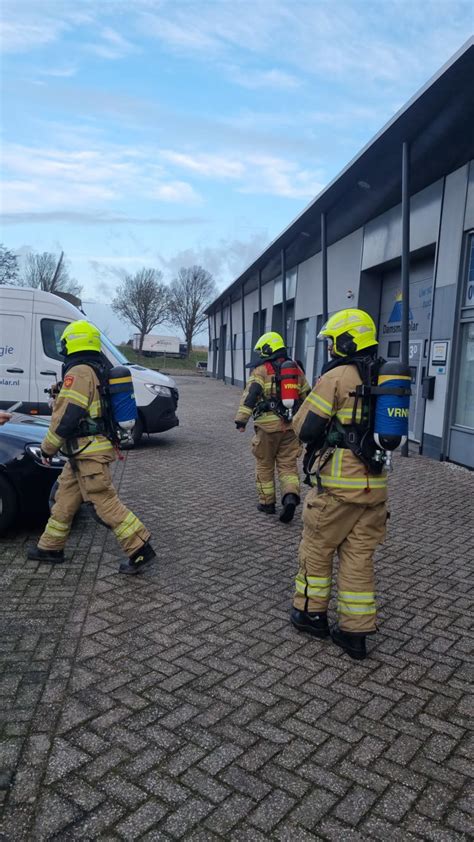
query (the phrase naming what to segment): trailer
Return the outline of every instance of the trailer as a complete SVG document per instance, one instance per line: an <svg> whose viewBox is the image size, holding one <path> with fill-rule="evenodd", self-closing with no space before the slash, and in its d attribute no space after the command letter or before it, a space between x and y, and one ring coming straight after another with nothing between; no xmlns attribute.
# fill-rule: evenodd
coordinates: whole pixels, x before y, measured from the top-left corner
<svg viewBox="0 0 474 842"><path fill-rule="evenodd" d="M174 336L147 334L144 338L142 352L143 356L166 356L178 358L186 355L186 347L181 341L179 337ZM134 334L132 338L132 346L135 351L139 352L140 342L140 334Z"/></svg>

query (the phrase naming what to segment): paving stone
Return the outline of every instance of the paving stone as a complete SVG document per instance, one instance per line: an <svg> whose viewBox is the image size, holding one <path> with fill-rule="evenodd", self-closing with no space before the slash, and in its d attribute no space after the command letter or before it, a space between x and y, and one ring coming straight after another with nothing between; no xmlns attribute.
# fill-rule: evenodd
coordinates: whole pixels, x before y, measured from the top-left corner
<svg viewBox="0 0 474 842"><path fill-rule="evenodd" d="M167 808L157 800L151 799L145 804L141 806L124 820L117 825L116 830L120 837L126 840L133 840L141 837L143 833L159 822L167 812Z"/></svg>
<svg viewBox="0 0 474 842"><path fill-rule="evenodd" d="M34 829L34 838L38 840L45 840L50 838L56 833L80 816L80 811L78 807L73 805L70 801L53 793L48 793L42 801L40 805Z"/></svg>
<svg viewBox="0 0 474 842"><path fill-rule="evenodd" d="M163 825L163 830L175 838L180 838L185 837L194 826L199 823L214 809L214 805L202 799L194 798L190 798L171 815L169 817Z"/></svg>
<svg viewBox="0 0 474 842"><path fill-rule="evenodd" d="M334 815L348 824L355 826L367 812L376 800L377 796L371 791L361 787L355 786L337 805L334 811Z"/></svg>
<svg viewBox="0 0 474 842"><path fill-rule="evenodd" d="M218 807L206 821L206 824L209 828L225 838L228 838L228 834L237 823L244 817L248 815L255 803L250 798L236 794L231 796Z"/></svg>
<svg viewBox="0 0 474 842"><path fill-rule="evenodd" d="M262 830L267 832L273 829L295 804L295 799L281 790L273 790L269 795L265 797L253 813L249 814L248 821Z"/></svg>
<svg viewBox="0 0 474 842"><path fill-rule="evenodd" d="M385 818L393 822L399 822L410 809L418 795L416 791L394 784L378 803L375 809L377 813L379 813Z"/></svg>
<svg viewBox="0 0 474 842"><path fill-rule="evenodd" d="M189 770L182 776L181 780L184 785L195 792L199 795L215 804L219 803L227 797L230 793L229 788L221 784L213 777L200 771L197 767ZM226 774L222 779L227 783Z"/></svg>
<svg viewBox="0 0 474 842"><path fill-rule="evenodd" d="M291 818L292 822L296 822L301 825L310 830L330 811L332 807L337 801L337 796L321 789L322 790L314 790L302 798L296 808L292 811Z"/></svg>
<svg viewBox="0 0 474 842"><path fill-rule="evenodd" d="M24 545L38 534L27 529L1 538L2 628L0 639L0 695L4 717L0 725L0 754L6 774L0 800L2 842L47 838L54 842L143 840L207 842L218 840L337 840L380 839L467 842L470 805L467 786L474 748L468 737L472 707L469 659L473 557L469 541L474 514L474 474L448 465L412 455L407 461L396 456L390 483L392 519L386 544L378 550L377 571L380 634L369 642L369 658L356 664L326 641L311 640L290 628L288 614L301 527L297 521L290 528L272 523L272 541L255 507L254 464L248 442L231 432L239 391L209 379L182 377L179 384L182 427L146 441L112 468L123 499L156 533L161 558L156 567L130 582L116 574L121 552L112 534L81 512L71 531L67 563L60 569L40 568L24 559ZM199 494L189 478L199 476Z"/></svg>
<svg viewBox="0 0 474 842"><path fill-rule="evenodd" d="M247 795L255 800L259 800L267 795L272 788L266 784L256 776L244 770L238 766L232 766L227 768L221 776L221 780L229 786L243 795Z"/></svg>

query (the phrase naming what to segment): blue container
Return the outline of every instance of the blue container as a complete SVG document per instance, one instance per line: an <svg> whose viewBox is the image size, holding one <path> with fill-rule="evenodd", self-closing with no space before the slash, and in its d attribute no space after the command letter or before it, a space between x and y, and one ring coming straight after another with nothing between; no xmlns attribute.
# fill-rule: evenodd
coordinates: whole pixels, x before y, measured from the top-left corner
<svg viewBox="0 0 474 842"><path fill-rule="evenodd" d="M396 361L384 362L379 370L378 381L377 385L383 390L383 394L379 394L376 399L374 426L374 437L377 444L385 450L394 450L408 438L409 405L411 390L411 373L409 368ZM394 394L394 390L404 390L404 394Z"/></svg>
<svg viewBox="0 0 474 842"><path fill-rule="evenodd" d="M109 391L111 403L111 407L114 420L123 430L132 430L138 417L132 377L130 370L124 366L116 366L109 371Z"/></svg>

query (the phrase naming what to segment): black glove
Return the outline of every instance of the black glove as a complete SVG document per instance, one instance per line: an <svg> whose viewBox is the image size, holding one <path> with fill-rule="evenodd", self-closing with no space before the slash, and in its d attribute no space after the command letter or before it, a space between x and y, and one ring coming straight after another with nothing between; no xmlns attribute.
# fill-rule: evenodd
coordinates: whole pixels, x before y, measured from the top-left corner
<svg viewBox="0 0 474 842"><path fill-rule="evenodd" d="M235 421L235 423L237 430L244 429L245 429L246 426L245 423L244 423L240 421Z"/></svg>
<svg viewBox="0 0 474 842"><path fill-rule="evenodd" d="M51 465L52 456L46 453L42 450L41 451L41 457L43 464Z"/></svg>

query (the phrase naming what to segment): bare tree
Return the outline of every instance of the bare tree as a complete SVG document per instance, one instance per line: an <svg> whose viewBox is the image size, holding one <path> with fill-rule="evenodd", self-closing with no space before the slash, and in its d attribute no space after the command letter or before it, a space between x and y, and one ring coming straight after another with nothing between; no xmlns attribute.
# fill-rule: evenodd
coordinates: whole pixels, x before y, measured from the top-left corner
<svg viewBox="0 0 474 842"><path fill-rule="evenodd" d="M19 270L17 257L15 253L2 244L0 244L0 285L4 284L15 283L18 279L18 274Z"/></svg>
<svg viewBox="0 0 474 842"><path fill-rule="evenodd" d="M144 268L132 275L126 275L122 284L117 290L116 296L112 302L112 309L124 320L129 322L136 327L140 335L139 351L142 351L144 338L155 326L168 320L168 313L167 287L162 281L162 273L157 270Z"/></svg>
<svg viewBox="0 0 474 842"><path fill-rule="evenodd" d="M24 285L44 290L50 292L67 292L78 296L82 288L74 279L70 277L67 262L64 258L64 254L62 251L59 259L52 253L45 252L41 253L29 253L26 258L23 281Z"/></svg>
<svg viewBox="0 0 474 842"><path fill-rule="evenodd" d="M212 275L201 266L195 265L188 268L181 268L176 279L171 283L168 296L169 304L170 321L181 328L186 340L188 357L192 349L192 341L207 320L205 309L218 292Z"/></svg>

